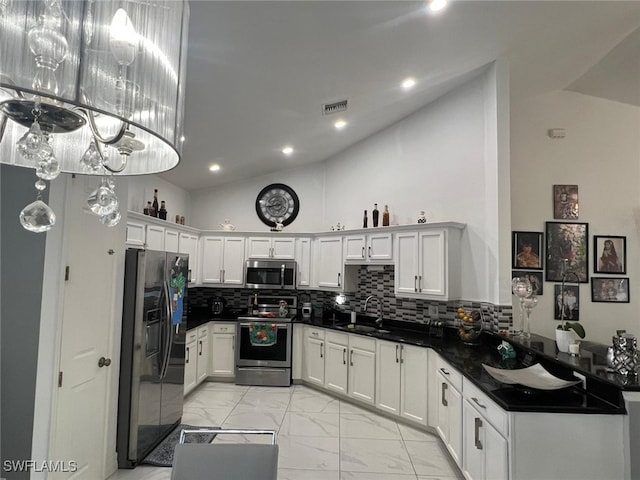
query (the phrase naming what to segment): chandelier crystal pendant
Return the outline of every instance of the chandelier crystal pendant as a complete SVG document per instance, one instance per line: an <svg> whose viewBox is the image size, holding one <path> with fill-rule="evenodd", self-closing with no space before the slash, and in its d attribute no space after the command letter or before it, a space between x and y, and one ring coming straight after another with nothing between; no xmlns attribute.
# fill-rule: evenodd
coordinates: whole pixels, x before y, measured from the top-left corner
<svg viewBox="0 0 640 480"><path fill-rule="evenodd" d="M0 0L0 163L36 169L37 199L20 213L21 224L30 231L41 232L49 230L55 224L55 214L40 198L48 180L53 180L61 173L67 173L102 176L101 183L88 199L89 207L107 227L117 225L121 217L114 176L155 174L174 168L180 160L183 119L189 8L186 0L157 0L150 2L135 0L108 1L104 0Z"/></svg>

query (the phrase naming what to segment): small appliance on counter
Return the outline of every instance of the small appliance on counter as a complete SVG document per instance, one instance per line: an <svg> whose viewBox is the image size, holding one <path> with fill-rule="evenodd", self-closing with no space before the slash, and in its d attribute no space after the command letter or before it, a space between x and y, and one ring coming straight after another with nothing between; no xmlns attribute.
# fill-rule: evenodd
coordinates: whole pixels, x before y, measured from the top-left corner
<svg viewBox="0 0 640 480"><path fill-rule="evenodd" d="M312 306L310 302L304 302L301 311L302 319L306 321L311 320L312 314Z"/></svg>
<svg viewBox="0 0 640 480"><path fill-rule="evenodd" d="M222 316L225 310L226 306L226 301L224 297L219 296L213 297L209 299L208 303L210 314L214 317L218 317Z"/></svg>

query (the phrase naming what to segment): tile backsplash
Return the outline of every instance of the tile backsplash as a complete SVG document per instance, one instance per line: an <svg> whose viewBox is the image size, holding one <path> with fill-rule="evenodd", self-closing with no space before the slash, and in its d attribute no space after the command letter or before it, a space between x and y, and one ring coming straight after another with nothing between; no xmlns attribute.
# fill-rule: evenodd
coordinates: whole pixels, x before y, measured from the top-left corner
<svg viewBox="0 0 640 480"><path fill-rule="evenodd" d="M298 296L299 306L304 302L311 302L314 306L322 305L325 311L333 309L344 312L356 311L361 313L366 297L373 295L381 300L383 317L410 322L422 322L434 319L429 313L429 306L437 308L437 320L444 320L446 324L452 326L457 324L456 315L457 308L462 306L468 309L481 309L484 317L485 327L495 331L509 328L512 322L512 305L500 306L485 302L478 302L462 300L444 302L398 297L394 296L394 266L372 269L363 265L358 268L357 292L344 294L345 302L341 306L335 303L337 292L317 290L287 290L284 294ZM229 308L244 308L248 306L249 300L256 292L262 295L276 295L283 294L283 290L260 290L237 288L222 288L221 287L193 287L189 289L189 304L196 306L206 306L209 298L219 296L224 297ZM369 305L368 313L375 314L377 306L374 302Z"/></svg>

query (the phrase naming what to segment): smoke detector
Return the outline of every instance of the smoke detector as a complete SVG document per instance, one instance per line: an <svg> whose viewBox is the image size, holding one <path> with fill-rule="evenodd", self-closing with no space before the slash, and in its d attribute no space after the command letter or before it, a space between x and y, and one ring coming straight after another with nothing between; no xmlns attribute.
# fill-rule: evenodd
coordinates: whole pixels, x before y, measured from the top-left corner
<svg viewBox="0 0 640 480"><path fill-rule="evenodd" d="M343 112L347 110L347 103L348 103L347 99L334 102L325 104L324 103L322 107L323 115L328 115L340 112Z"/></svg>
<svg viewBox="0 0 640 480"><path fill-rule="evenodd" d="M561 139L566 137L566 130L563 128L552 128L547 131L549 137L553 139Z"/></svg>

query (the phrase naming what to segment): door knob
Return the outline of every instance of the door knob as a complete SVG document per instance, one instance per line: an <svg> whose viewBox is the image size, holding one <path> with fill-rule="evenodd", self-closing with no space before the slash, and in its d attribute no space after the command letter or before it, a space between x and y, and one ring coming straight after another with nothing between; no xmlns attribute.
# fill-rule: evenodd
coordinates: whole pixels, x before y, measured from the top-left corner
<svg viewBox="0 0 640 480"><path fill-rule="evenodd" d="M99 361L98 359L98 365L99 367L110 366L111 362L111 359L103 357L100 357Z"/></svg>

